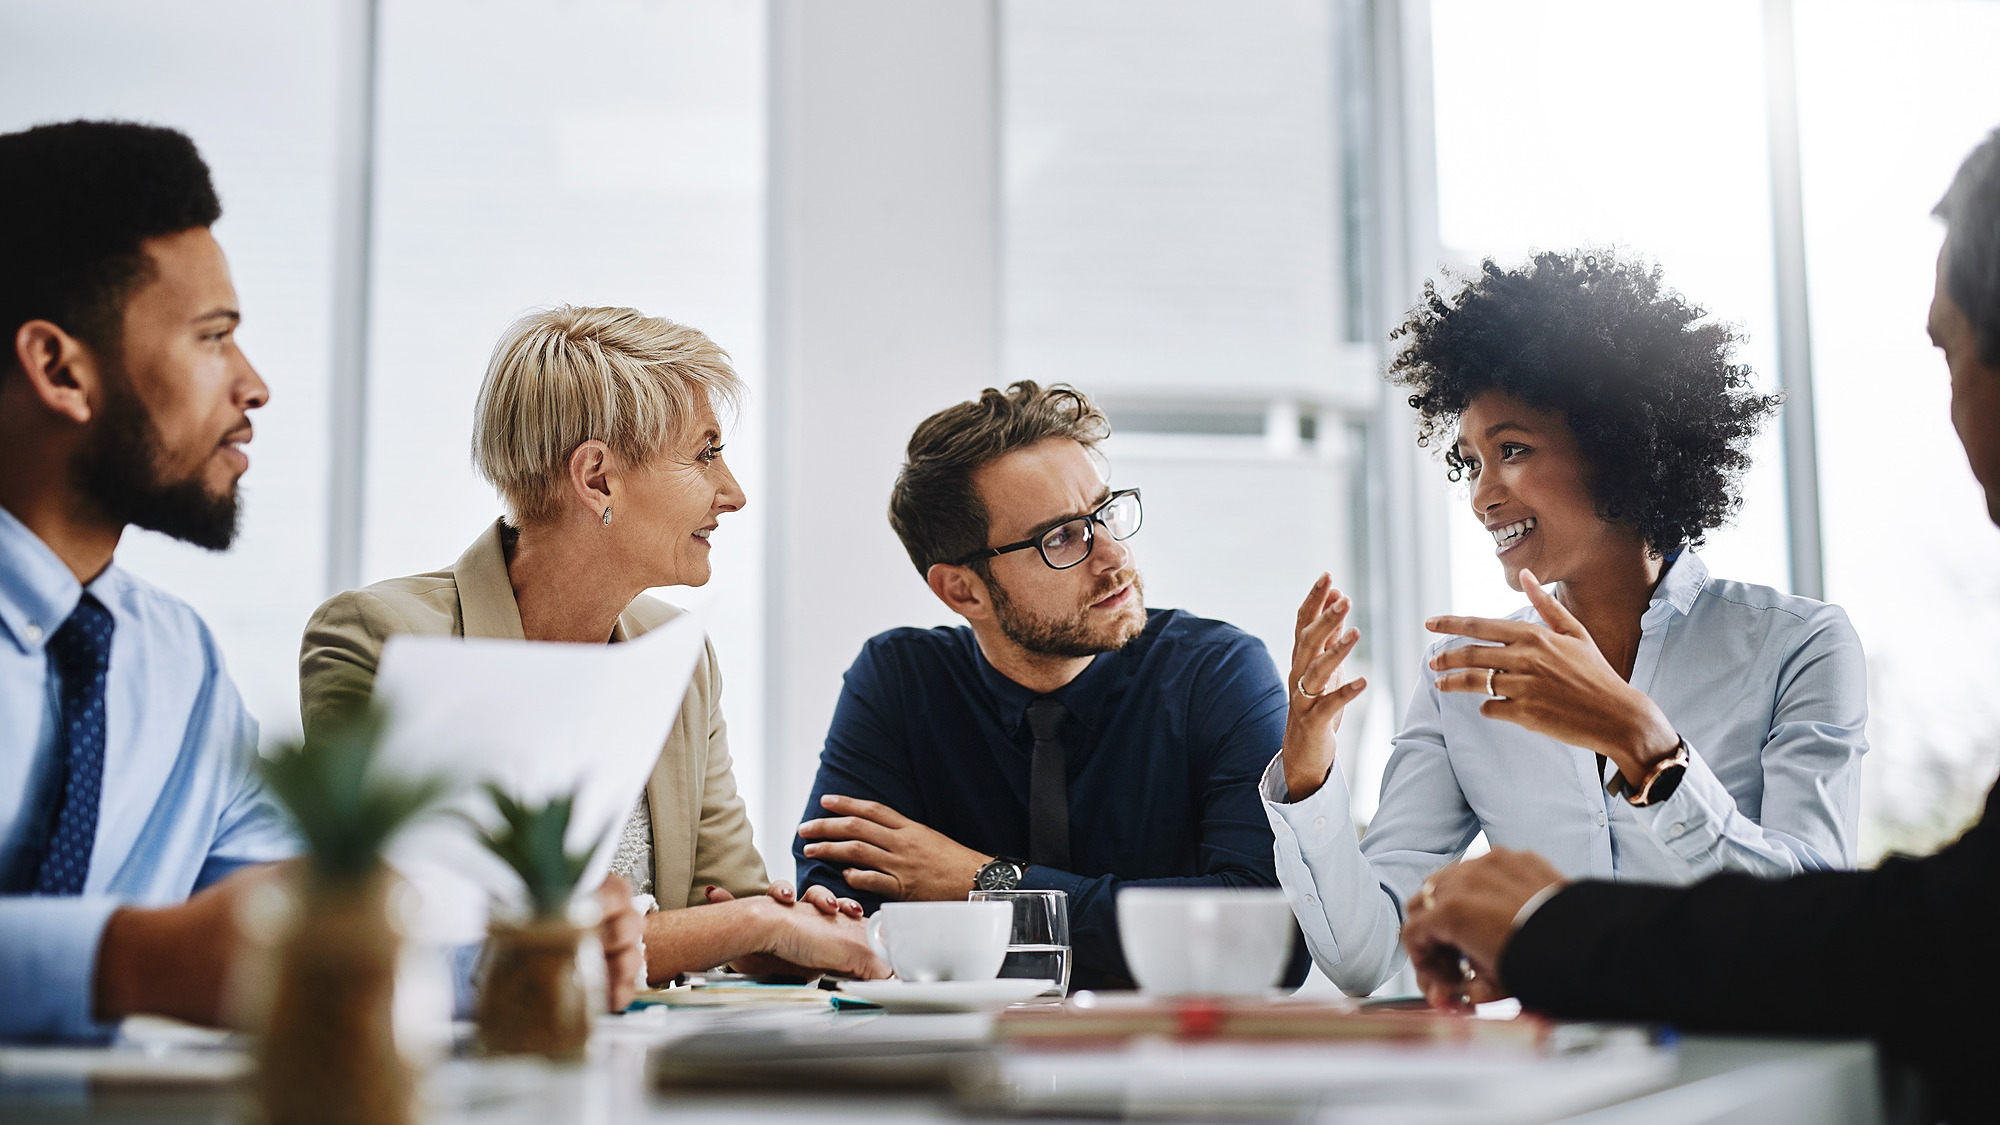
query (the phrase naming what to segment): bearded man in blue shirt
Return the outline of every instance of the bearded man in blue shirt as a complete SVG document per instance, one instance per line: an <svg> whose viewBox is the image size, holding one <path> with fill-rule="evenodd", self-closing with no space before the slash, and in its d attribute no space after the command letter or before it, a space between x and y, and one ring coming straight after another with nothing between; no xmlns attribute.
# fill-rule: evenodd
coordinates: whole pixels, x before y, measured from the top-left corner
<svg viewBox="0 0 2000 1125"><path fill-rule="evenodd" d="M891 498L891 523L932 592L967 624L953 628L891 630L870 640L847 673L795 850L800 888L823 884L872 908L886 900L962 900L974 889L1059 889L1068 895L1076 988L1132 987L1116 926L1115 894L1128 886L1276 887L1272 836L1255 783L1285 728L1286 694L1263 643L1232 626L1175 610L1147 610L1130 539L1141 524L1140 493L1109 488L1096 446L1109 432L1103 414L1076 389L1022 382L941 411L917 427ZM1295 955L1286 979L1302 981L1307 962Z"/></svg>
<svg viewBox="0 0 2000 1125"><path fill-rule="evenodd" d="M235 344L238 308L226 261L208 229L220 212L206 167L189 139L171 130L127 124L74 122L0 136L0 320L7 346L0 358L0 997L0 1038L92 1037L140 1011L215 1024L223 1017L221 987L235 943L235 902L255 875L240 869L289 856L295 845L253 772L257 728L229 679L215 640L193 609L113 564L123 528L136 524L215 551L228 547L237 529L237 481L248 466L249 412L265 404L269 390Z"/></svg>

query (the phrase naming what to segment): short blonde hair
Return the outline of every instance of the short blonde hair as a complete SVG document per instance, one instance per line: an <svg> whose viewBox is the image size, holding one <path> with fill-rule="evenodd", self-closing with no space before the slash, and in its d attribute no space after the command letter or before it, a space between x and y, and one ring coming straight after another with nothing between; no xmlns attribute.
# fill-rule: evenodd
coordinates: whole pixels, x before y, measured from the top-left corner
<svg viewBox="0 0 2000 1125"><path fill-rule="evenodd" d="M642 464L668 444L682 438L704 404L718 410L738 405L744 388L726 353L700 330L628 308L563 306L531 312L511 324L495 346L477 399L472 444L473 466L503 495L515 524L547 520L559 511L571 453L586 440L598 439L629 464Z"/></svg>

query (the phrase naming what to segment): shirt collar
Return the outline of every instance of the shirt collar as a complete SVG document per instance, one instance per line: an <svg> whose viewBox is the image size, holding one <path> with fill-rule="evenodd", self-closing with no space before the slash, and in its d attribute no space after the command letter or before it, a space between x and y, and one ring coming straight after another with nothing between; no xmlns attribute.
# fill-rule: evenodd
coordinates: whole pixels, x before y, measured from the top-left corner
<svg viewBox="0 0 2000 1125"><path fill-rule="evenodd" d="M1687 616L1710 578L1710 571L1694 550L1684 548L1670 556L1670 565L1654 590L1642 627L1653 625L1671 613Z"/></svg>
<svg viewBox="0 0 2000 1125"><path fill-rule="evenodd" d="M14 645L25 654L37 653L78 604L84 589L54 551L7 510L0 507L0 625Z"/></svg>
<svg viewBox="0 0 2000 1125"><path fill-rule="evenodd" d="M1095 730L1097 714L1118 678L1113 670L1117 651L1099 653L1084 670L1067 684L1050 694L1060 701L1086 730ZM1025 723L1026 709L1040 695L1002 674L990 664L974 638L973 643L975 659L982 681L992 693L996 701L1001 722L1011 736L1017 736ZM1137 645L1140 639L1136 637L1128 646Z"/></svg>

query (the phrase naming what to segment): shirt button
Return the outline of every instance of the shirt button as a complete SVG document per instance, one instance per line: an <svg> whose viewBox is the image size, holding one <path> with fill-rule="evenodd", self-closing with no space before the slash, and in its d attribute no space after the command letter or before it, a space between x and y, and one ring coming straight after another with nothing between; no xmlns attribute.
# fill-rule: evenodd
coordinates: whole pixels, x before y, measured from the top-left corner
<svg viewBox="0 0 2000 1125"><path fill-rule="evenodd" d="M31 644L39 643L43 636L43 630L39 625L29 624L24 629L24 635L27 642Z"/></svg>
<svg viewBox="0 0 2000 1125"><path fill-rule="evenodd" d="M1685 826L1684 822L1674 822L1669 829L1669 838L1679 838L1685 833Z"/></svg>
<svg viewBox="0 0 2000 1125"><path fill-rule="evenodd" d="M1597 813L1596 820L1598 827L1604 827L1607 823L1607 814L1601 810Z"/></svg>
<svg viewBox="0 0 2000 1125"><path fill-rule="evenodd" d="M1305 903L1309 905L1316 905L1318 901L1317 897L1312 894L1305 894L1304 899Z"/></svg>
<svg viewBox="0 0 2000 1125"><path fill-rule="evenodd" d="M1324 828L1327 822L1324 816L1314 818L1313 825L1316 828Z"/></svg>

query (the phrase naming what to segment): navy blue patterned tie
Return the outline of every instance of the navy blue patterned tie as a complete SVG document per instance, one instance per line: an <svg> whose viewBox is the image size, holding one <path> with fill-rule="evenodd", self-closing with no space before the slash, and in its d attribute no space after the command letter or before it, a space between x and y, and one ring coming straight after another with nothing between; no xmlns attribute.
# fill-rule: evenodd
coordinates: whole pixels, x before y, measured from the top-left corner
<svg viewBox="0 0 2000 1125"><path fill-rule="evenodd" d="M35 893L45 895L80 895L89 871L98 820L106 741L106 681L114 622L109 610L87 592L73 613L53 635L47 647L51 667L58 677L63 754L60 800L36 878Z"/></svg>

